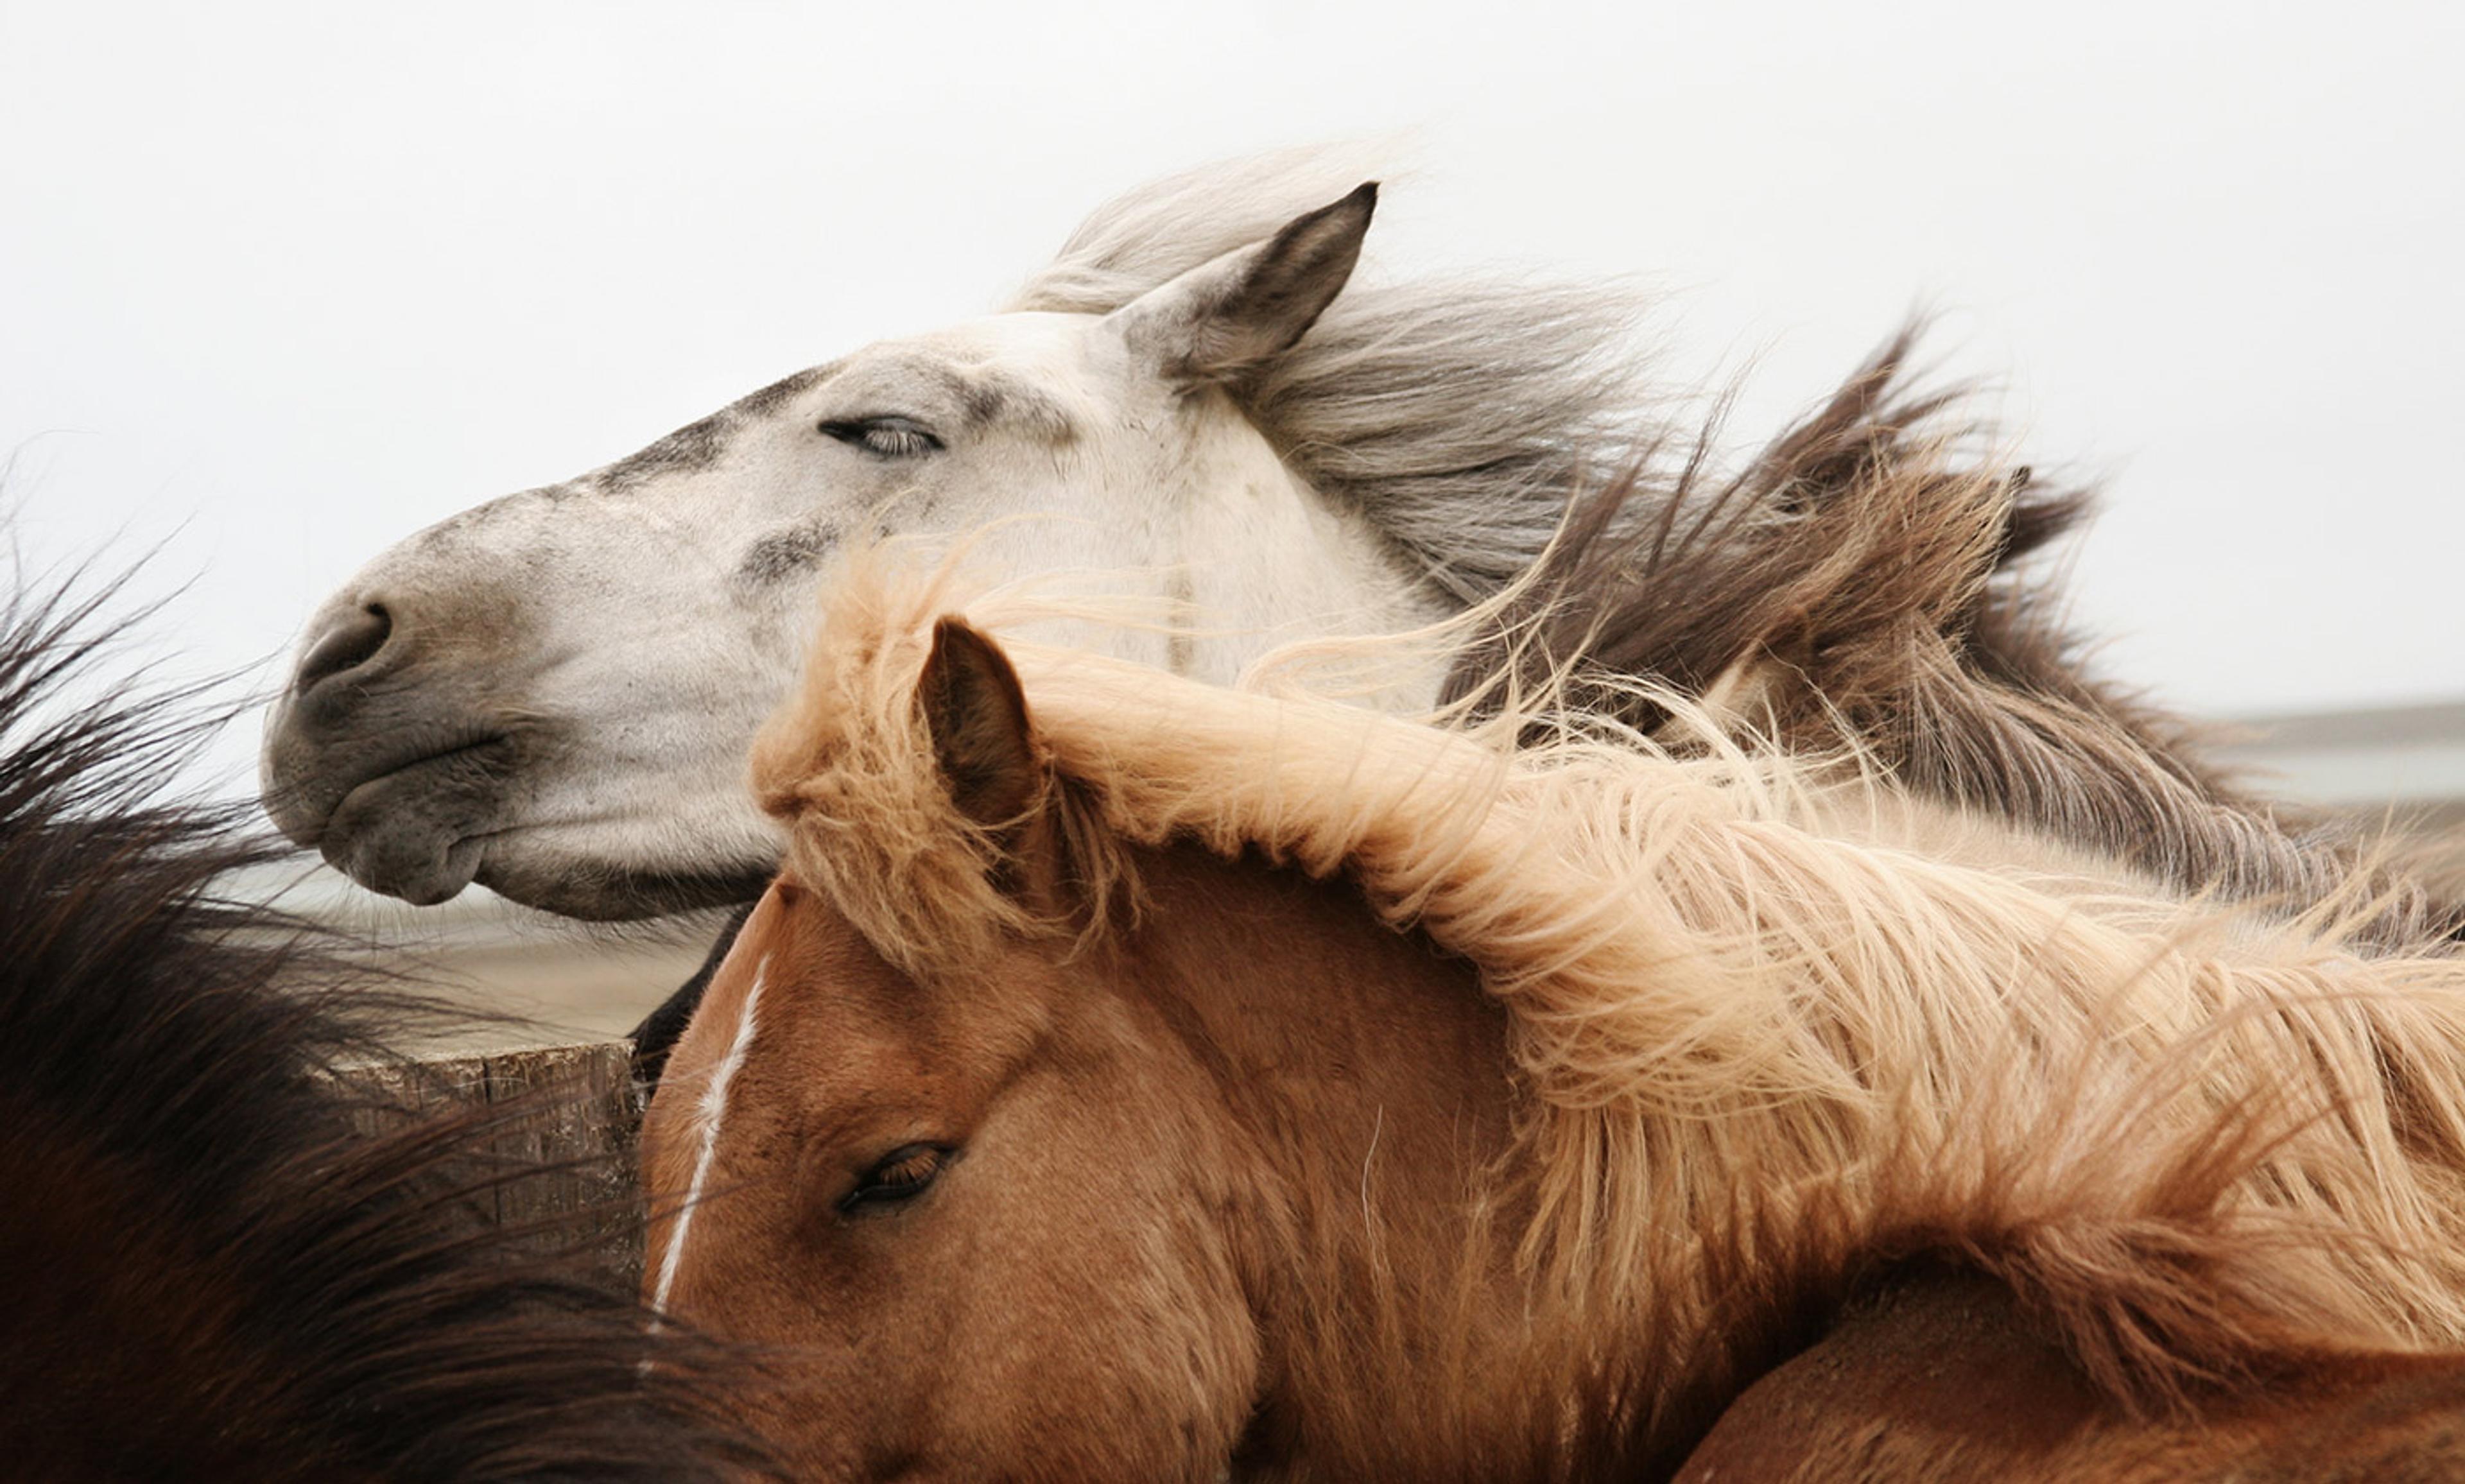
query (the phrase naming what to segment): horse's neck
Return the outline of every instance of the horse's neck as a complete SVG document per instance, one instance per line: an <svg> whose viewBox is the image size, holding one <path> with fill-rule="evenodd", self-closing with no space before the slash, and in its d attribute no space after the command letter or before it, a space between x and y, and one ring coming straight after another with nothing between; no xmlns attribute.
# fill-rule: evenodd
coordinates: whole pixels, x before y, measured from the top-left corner
<svg viewBox="0 0 2465 1484"><path fill-rule="evenodd" d="M1255 458L1201 461L1207 483L1182 510L1182 546L1189 559L1194 614L1255 613L1270 631L1282 637L1386 634L1426 624L1450 609L1428 582L1404 570L1397 550L1362 515L1313 490L1277 463L1261 468ZM1221 683L1237 675L1231 646L1209 653L1203 640L1193 676ZM1436 676L1431 676L1420 704L1432 698Z"/></svg>
<svg viewBox="0 0 2465 1484"><path fill-rule="evenodd" d="M1344 1169L1352 1214L1357 1219L1366 1185L1409 1177L1415 1206L1428 1206L1443 1170L1473 1171L1505 1146L1508 1096L1504 1014L1465 962L1435 955L1425 941L1379 923L1356 888L1249 858L1227 862L1193 845L1136 852L1145 898L1137 938L1141 984L1188 1007L1181 1028L1207 1040L1207 1059L1241 1070L1229 1091L1238 1099L1276 1103L1277 1125L1295 1138L1307 1131L1317 1145L1310 1159L1329 1159Z"/></svg>
<svg viewBox="0 0 2465 1484"><path fill-rule="evenodd" d="M1455 608L1399 548L1358 511L1313 489L1280 462L1254 428L1227 405L1205 416L1187 442L1156 472L1155 488L1138 491L1144 507L1137 512L1153 545L1147 560L1167 568L1162 580L1179 632L1161 641L1161 653L1137 656L1210 684L1229 684L1267 651L1294 640L1380 635L1414 629L1447 615ZM1378 703L1408 709L1425 708L1435 697L1439 667L1434 655L1429 667L1379 691Z"/></svg>
<svg viewBox="0 0 2465 1484"><path fill-rule="evenodd" d="M1396 1466L1423 1448L1435 1470L1472 1435L1493 1438L1508 1424L1496 1414L1526 1402L1494 1375L1476 1386L1522 1320L1519 1304L1491 1284L1511 1266L1502 1251L1476 1255L1474 1209L1484 1203L1490 1170L1511 1142L1505 1017L1467 964L1377 922L1354 888L1248 860L1229 863L1187 846L1141 853L1148 904L1136 938L1137 982L1193 1057L1210 1068L1247 1167L1235 1173L1237 1249L1255 1254L1247 1281L1265 1345L1264 1391L1252 1439L1260 1466L1299 1455L1328 1476L1413 1476ZM1493 1211L1497 1231L1521 1230L1517 1212ZM1410 1409L1365 1416L1363 1405Z"/></svg>

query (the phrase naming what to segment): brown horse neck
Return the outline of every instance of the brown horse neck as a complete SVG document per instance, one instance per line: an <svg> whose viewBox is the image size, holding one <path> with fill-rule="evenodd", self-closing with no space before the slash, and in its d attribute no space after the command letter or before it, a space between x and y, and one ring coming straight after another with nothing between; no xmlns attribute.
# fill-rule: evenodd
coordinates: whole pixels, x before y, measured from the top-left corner
<svg viewBox="0 0 2465 1484"><path fill-rule="evenodd" d="M1243 1163L1232 1220L1249 1298L1265 1346L1259 1395L1242 1461L1253 1468L1299 1454L1330 1476L1396 1476L1397 1448L1428 1447L1432 1460L1462 1458L1462 1433L1502 1435L1521 1429L1496 1409L1509 1389L1491 1372L1522 1307L1499 1290L1521 1212L1496 1209L1486 1229L1477 1222L1493 1166L1509 1147L1514 1089L1507 1071L1506 1016L1468 964L1378 920L1356 887L1249 857L1228 862L1189 845L1140 853L1141 923L1121 945L1129 979L1160 1027L1208 1072ZM1364 1362L1391 1373L1365 1385ZM1359 1412L1372 1398L1394 1412Z"/></svg>
<svg viewBox="0 0 2465 1484"><path fill-rule="evenodd" d="M2259 1385L2203 1398L2195 1417L2135 1417L2099 1390L2008 1288L1978 1275L1928 1269L1874 1289L1847 1310L1830 1334L1751 1384L1676 1473L1678 1484L1783 1478L1809 1484L1891 1479L1924 1484L1988 1478L2011 1484L2198 1484L2202 1481L2329 1479L2449 1480L2465 1471L2465 1439L2454 1423L2465 1402L2465 1360L2447 1355L2294 1357Z"/></svg>

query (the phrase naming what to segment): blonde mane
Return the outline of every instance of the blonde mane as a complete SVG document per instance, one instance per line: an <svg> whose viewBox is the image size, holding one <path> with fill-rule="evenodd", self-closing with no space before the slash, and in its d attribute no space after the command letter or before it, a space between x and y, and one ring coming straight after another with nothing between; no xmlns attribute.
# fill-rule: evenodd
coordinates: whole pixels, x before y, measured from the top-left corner
<svg viewBox="0 0 2465 1484"><path fill-rule="evenodd" d="M1093 898L1073 921L1040 919L998 885L995 842L951 804L914 695L940 614L1011 633L1050 609L999 596L965 603L949 567L923 573L878 550L854 559L833 584L804 688L767 727L753 758L756 793L789 828L788 871L830 898L885 956L918 977L963 974L1010 935L1079 935L1084 952L1134 927L1131 845L1194 844L1228 859L1252 849L1318 876L1350 876L1385 920L1469 960L1509 1013L1515 1077L1526 1096L1513 1170L1536 1211L1520 1248L1538 1291L1618 1335L1662 1337L1635 1373L1663 1391L1723 1362L1732 1328L1868 1261L1948 1250L2005 1277L2061 1326L2091 1373L2127 1398L2172 1400L2199 1378L2235 1372L2270 1347L2323 1340L2405 1347L2465 1343L2465 961L2347 952L2333 916L2366 917L2369 902L2340 901L2286 925L2212 906L1933 858L1886 843L1904 796L1851 759L1793 759L1728 747L1679 759L1634 739L1530 741L1523 708L1465 730L1424 725L1306 696L1210 688L1100 657L1004 638L1022 678L1052 811Z"/></svg>

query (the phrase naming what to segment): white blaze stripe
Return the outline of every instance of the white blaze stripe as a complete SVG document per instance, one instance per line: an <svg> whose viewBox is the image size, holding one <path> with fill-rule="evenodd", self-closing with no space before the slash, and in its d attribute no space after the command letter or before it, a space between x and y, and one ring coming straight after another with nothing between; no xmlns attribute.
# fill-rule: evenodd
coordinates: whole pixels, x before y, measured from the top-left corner
<svg viewBox="0 0 2465 1484"><path fill-rule="evenodd" d="M661 1264L660 1275L653 1302L654 1311L665 1312L689 1229L713 1165L730 1083L744 1063L756 1028L756 1016L766 972L767 955L760 962L742 1007L739 1024L727 1053L712 1074L697 1108L701 1135L695 1169L686 1201L676 1216Z"/></svg>

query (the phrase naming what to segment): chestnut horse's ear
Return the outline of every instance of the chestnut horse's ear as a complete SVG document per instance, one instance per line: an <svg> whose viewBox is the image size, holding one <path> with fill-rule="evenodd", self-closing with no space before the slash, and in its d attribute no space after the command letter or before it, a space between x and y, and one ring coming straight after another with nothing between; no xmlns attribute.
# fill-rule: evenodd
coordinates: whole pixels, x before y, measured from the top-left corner
<svg viewBox="0 0 2465 1484"><path fill-rule="evenodd" d="M1332 204L1294 219L1268 240L1233 251L1179 276L1123 306L1109 317L1133 353L1154 365L1166 379L1184 384L1236 384L1299 342L1345 284L1355 266L1375 207L1378 186L1371 181Z"/></svg>
<svg viewBox="0 0 2465 1484"><path fill-rule="evenodd" d="M1031 736L1023 690L1012 665L995 643L956 616L944 616L935 624L933 646L921 676L917 698L943 775L961 812L980 825L997 829L1021 822L1038 799L1041 784L1040 766Z"/></svg>

